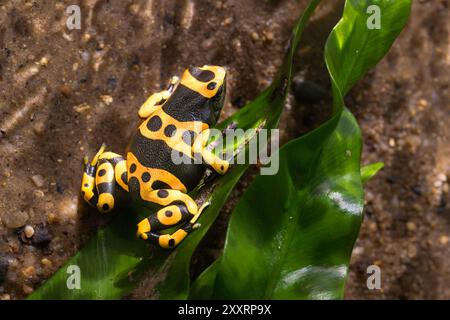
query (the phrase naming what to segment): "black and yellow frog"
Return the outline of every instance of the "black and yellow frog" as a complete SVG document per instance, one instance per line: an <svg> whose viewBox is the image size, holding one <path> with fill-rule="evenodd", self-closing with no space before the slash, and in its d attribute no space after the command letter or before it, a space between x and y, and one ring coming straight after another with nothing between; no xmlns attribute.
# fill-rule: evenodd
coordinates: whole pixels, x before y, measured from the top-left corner
<svg viewBox="0 0 450 320"><path fill-rule="evenodd" d="M89 164L86 157L81 189L83 199L102 212L109 212L116 206L121 193L128 193L132 201L147 207L155 208L152 214L137 225L137 236L145 240L149 240L165 248L175 247L194 229L200 225L196 222L203 210L209 204L204 204L199 209L196 203L188 194L201 180L207 167L210 167L219 174L225 174L229 167L229 162L214 155L206 146L211 127L216 124L223 106L226 88L226 71L222 66L206 66L187 69L180 79L173 76L167 89L151 95L139 110L139 116L145 119L139 127L126 157L106 150L104 144ZM163 234L162 231L176 226L180 227L171 234ZM181 164L174 160L174 155L184 158Z"/></svg>

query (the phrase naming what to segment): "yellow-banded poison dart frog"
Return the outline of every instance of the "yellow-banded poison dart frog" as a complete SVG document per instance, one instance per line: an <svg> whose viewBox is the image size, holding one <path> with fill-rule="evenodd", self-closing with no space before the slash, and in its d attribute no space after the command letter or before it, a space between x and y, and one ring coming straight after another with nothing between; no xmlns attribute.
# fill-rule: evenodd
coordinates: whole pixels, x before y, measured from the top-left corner
<svg viewBox="0 0 450 320"><path fill-rule="evenodd" d="M154 208L149 217L137 224L137 236L165 248L175 247L194 229L200 225L196 222L207 203L198 208L196 202L187 194L198 185L208 167L220 174L225 174L229 167L229 162L214 155L206 146L210 133L209 128L216 124L223 106L226 88L226 71L222 66L202 66L186 69L181 78L173 77L167 89L151 95L140 108L139 115L143 120L125 157L105 150L104 144L89 164L86 156L81 188L83 199L102 212L110 212L117 204L119 193L129 193L131 201L147 207ZM174 162L174 154L192 161ZM165 234L160 232L173 227L178 227L172 234Z"/></svg>

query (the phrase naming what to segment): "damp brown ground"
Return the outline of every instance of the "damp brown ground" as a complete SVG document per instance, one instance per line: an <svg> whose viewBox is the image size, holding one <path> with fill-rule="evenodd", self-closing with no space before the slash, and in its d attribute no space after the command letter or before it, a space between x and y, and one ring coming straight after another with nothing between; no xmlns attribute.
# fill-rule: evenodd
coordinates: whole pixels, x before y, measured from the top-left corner
<svg viewBox="0 0 450 320"><path fill-rule="evenodd" d="M81 158L87 154L92 156L103 141L115 152L123 152L138 122L137 109L148 96L189 65L217 64L227 66L229 73L229 94L223 118L232 114L269 84L281 62L282 54L292 26L306 1L260 1L113 1L88 0L72 1L0 1L0 266L9 265L4 283L0 285L0 299L21 299L34 290L76 252L106 219L80 201ZM385 169L366 186L365 218L353 254L346 292L348 299L393 299L450 298L449 200L450 157L449 54L449 2L437 1L415 1L410 22L388 55L351 91L346 101L361 125L364 138L363 163L385 161ZM303 39L295 74L329 89L329 81L323 61L323 45L330 30L340 16L343 1L326 1L314 16ZM325 119L329 111L329 101L308 104L296 101L291 94L280 124L283 142L306 132ZM194 255L193 273L196 274L216 257L222 245L229 215L236 202L256 174L251 169L231 195L218 219ZM82 16L81 30L67 30L64 10L71 4L80 4ZM366 268L374 263L382 269L382 290L369 291L366 285ZM22 227L30 225L39 234L42 243L29 243Z"/></svg>

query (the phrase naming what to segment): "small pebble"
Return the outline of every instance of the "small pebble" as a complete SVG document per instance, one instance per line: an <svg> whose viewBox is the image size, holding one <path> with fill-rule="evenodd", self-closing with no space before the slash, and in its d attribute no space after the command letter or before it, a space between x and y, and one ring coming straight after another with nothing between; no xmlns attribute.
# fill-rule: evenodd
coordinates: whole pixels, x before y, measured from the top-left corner
<svg viewBox="0 0 450 320"><path fill-rule="evenodd" d="M408 231L412 231L411 232L416 230L416 226L414 222L407 222L406 226Z"/></svg>
<svg viewBox="0 0 450 320"><path fill-rule="evenodd" d="M265 39L266 40L270 42L273 41L275 37L273 32L271 31L265 31L263 32Z"/></svg>
<svg viewBox="0 0 450 320"><path fill-rule="evenodd" d="M32 180L36 186L36 187L40 188L43 187L45 182L43 177L40 175L35 175L31 177Z"/></svg>
<svg viewBox="0 0 450 320"><path fill-rule="evenodd" d="M396 141L392 138L390 138L389 141L389 146L391 147L395 147L396 145Z"/></svg>
<svg viewBox="0 0 450 320"><path fill-rule="evenodd" d="M34 266L30 266L22 270L22 274L26 277L29 278L33 276L35 272L35 270Z"/></svg>
<svg viewBox="0 0 450 320"><path fill-rule="evenodd" d="M26 225L24 229L24 233L26 237L27 238L31 238L34 234L35 232L33 227L29 225L27 225L27 227Z"/></svg>
<svg viewBox="0 0 450 320"><path fill-rule="evenodd" d="M110 105L113 101L113 98L111 96L107 95L101 95L100 98L104 104L105 103L106 105Z"/></svg>
<svg viewBox="0 0 450 320"><path fill-rule="evenodd" d="M41 66L47 66L49 61L47 57L43 57L39 62Z"/></svg>
<svg viewBox="0 0 450 320"><path fill-rule="evenodd" d="M42 199L45 195L43 191L41 190L37 190L37 189L33 191L33 194L36 199Z"/></svg>
<svg viewBox="0 0 450 320"><path fill-rule="evenodd" d="M424 99L420 99L419 102L419 106L422 110L426 108L428 104L428 101Z"/></svg>
<svg viewBox="0 0 450 320"><path fill-rule="evenodd" d="M70 86L66 84L60 87L60 92L63 96L67 98L71 96L72 92L72 90L71 86Z"/></svg>
<svg viewBox="0 0 450 320"><path fill-rule="evenodd" d="M222 23L222 26L226 26L225 27L229 25L233 22L233 18L231 17L226 18Z"/></svg>
<svg viewBox="0 0 450 320"><path fill-rule="evenodd" d="M73 41L73 38L68 34L64 32L63 31L62 35L65 40L69 41Z"/></svg>
<svg viewBox="0 0 450 320"><path fill-rule="evenodd" d="M130 12L130 13L135 14L139 13L139 7L136 3L132 3L128 8Z"/></svg>
<svg viewBox="0 0 450 320"><path fill-rule="evenodd" d="M34 123L32 127L34 132L37 136L42 136L45 131L45 126L44 122L40 121L38 121Z"/></svg>
<svg viewBox="0 0 450 320"><path fill-rule="evenodd" d="M84 33L82 36L82 41L86 42L90 40L89 39L91 38L91 35L88 33Z"/></svg>
<svg viewBox="0 0 450 320"><path fill-rule="evenodd" d="M433 186L434 184L434 187L438 188L442 187L443 183L443 181L439 180L435 180Z"/></svg>
<svg viewBox="0 0 450 320"><path fill-rule="evenodd" d="M41 264L46 267L50 267L48 268L52 267L53 263L52 265L52 261L46 258L44 258L41 260Z"/></svg>
<svg viewBox="0 0 450 320"><path fill-rule="evenodd" d="M8 211L8 210L3 212L1 216L3 224L8 228L13 229L19 228L24 226L29 218L28 214L24 211Z"/></svg>
<svg viewBox="0 0 450 320"><path fill-rule="evenodd" d="M87 111L91 109L91 106L90 105L86 103L82 103L82 104L77 105L72 108L78 113L82 113Z"/></svg>
<svg viewBox="0 0 450 320"><path fill-rule="evenodd" d="M448 236L444 235L442 235L439 240L442 245L444 245L448 244L450 240Z"/></svg>

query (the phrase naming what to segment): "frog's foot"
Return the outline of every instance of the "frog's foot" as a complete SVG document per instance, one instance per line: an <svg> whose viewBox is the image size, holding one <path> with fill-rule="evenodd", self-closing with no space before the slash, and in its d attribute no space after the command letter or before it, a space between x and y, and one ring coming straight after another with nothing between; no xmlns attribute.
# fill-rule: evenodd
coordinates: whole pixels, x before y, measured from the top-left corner
<svg viewBox="0 0 450 320"><path fill-rule="evenodd" d="M164 102L170 97L179 81L179 77L173 76L170 81L167 89L153 94L148 98L140 108L138 114L140 118L147 118L156 110L161 107Z"/></svg>
<svg viewBox="0 0 450 320"><path fill-rule="evenodd" d="M97 207L100 212L108 212L112 210L116 202L116 197L119 190L116 186L116 182L123 190L128 191L126 163L122 156L112 152L105 152L105 145L103 144L91 162L89 163L87 156L84 159L84 171L82 180L81 191L84 200L94 207Z"/></svg>
<svg viewBox="0 0 450 320"><path fill-rule="evenodd" d="M83 159L83 171L84 171L82 179L81 189L81 193L85 201L92 206L97 206L98 200L98 193L95 187L95 178L96 168L98 161L99 156L105 151L106 145L103 143L99 150L93 158L90 164L87 155Z"/></svg>
<svg viewBox="0 0 450 320"><path fill-rule="evenodd" d="M227 125L222 131L222 137L226 135L227 131L232 130L233 130L237 127L237 123L233 121ZM211 151L216 148L219 144L221 140L220 138L217 138L207 145L206 149L210 151Z"/></svg>
<svg viewBox="0 0 450 320"><path fill-rule="evenodd" d="M184 196L174 201L178 204L171 204L162 208L155 213L140 222L137 226L137 237L147 240L164 248L171 248L176 246L191 232L201 225L196 222L209 203L204 204L198 209L194 201L187 195L184 194ZM181 226L171 234L162 234L161 231L174 227L175 226ZM167 193L167 197L171 196L173 197L177 190L173 190L161 189L173 192L172 196ZM154 190L157 192L162 190Z"/></svg>

